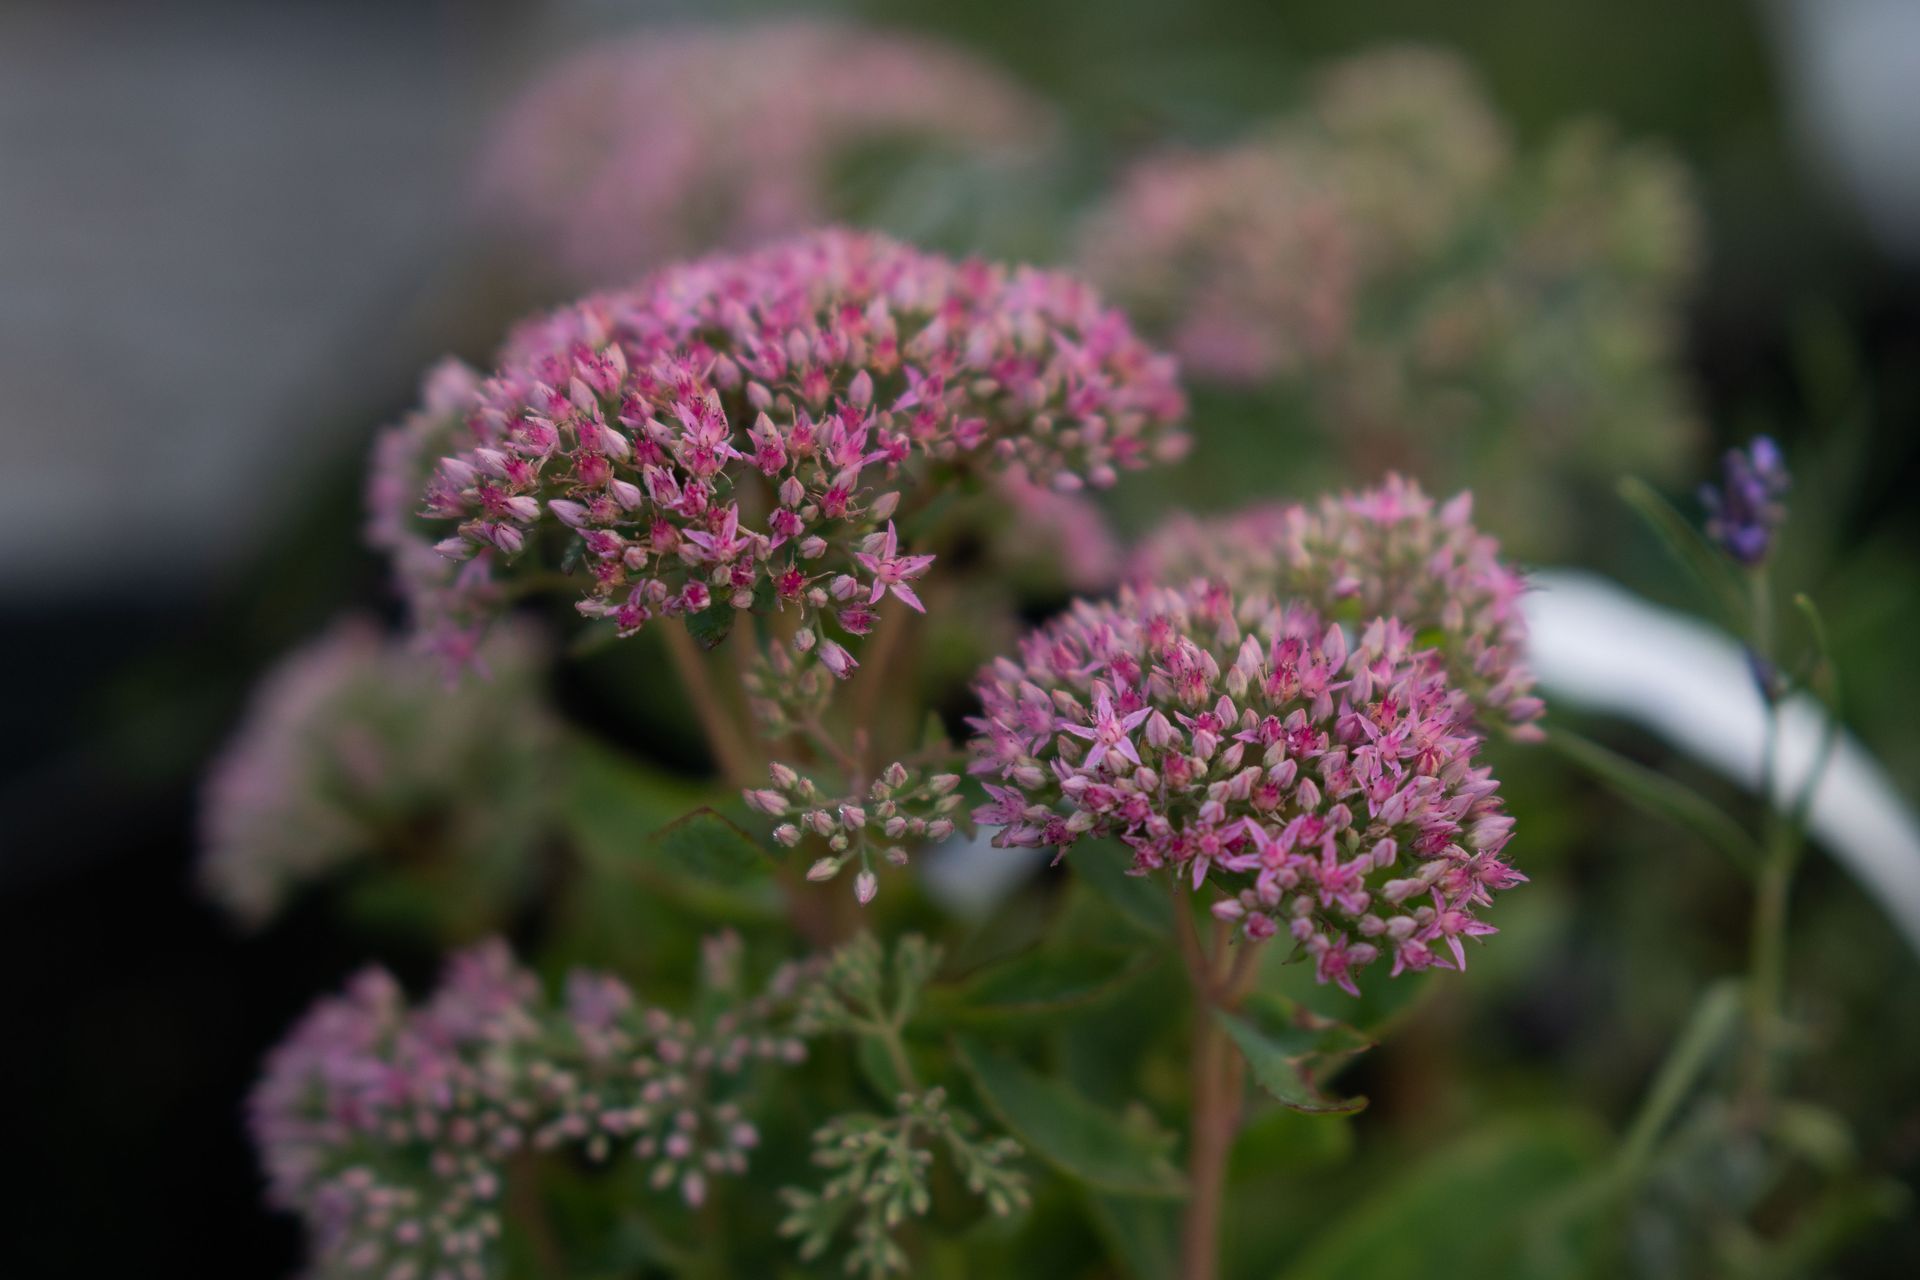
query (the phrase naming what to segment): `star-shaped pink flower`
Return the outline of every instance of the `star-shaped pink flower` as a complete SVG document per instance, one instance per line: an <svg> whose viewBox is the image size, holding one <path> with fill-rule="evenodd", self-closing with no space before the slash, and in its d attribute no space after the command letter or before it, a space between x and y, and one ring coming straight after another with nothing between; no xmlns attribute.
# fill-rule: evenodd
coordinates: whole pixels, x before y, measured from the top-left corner
<svg viewBox="0 0 1920 1280"><path fill-rule="evenodd" d="M860 552L854 558L875 578L868 604L877 603L888 590L897 598L914 610L925 613L924 606L909 584L909 580L922 575L936 558L932 554L903 556L897 554L897 534L894 523L889 521L886 533L876 553Z"/></svg>
<svg viewBox="0 0 1920 1280"><path fill-rule="evenodd" d="M1104 692L1098 695L1092 725L1082 725L1064 722L1059 726L1064 732L1092 741L1093 745L1084 765L1087 769L1097 768L1109 751L1124 757L1137 766L1142 764L1129 735L1151 714L1151 707L1144 707L1122 718L1115 713L1110 696Z"/></svg>

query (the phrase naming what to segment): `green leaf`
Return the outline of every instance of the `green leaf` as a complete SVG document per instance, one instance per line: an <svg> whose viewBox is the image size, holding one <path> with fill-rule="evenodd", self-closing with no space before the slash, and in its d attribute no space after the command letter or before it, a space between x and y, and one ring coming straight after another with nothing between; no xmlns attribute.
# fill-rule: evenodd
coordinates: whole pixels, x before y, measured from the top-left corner
<svg viewBox="0 0 1920 1280"><path fill-rule="evenodd" d="M1313 966L1294 957L1286 947L1269 947L1263 962L1257 994L1248 1003L1256 1007L1263 1001L1278 999L1358 1032L1364 1039L1377 1041L1408 1017L1435 990L1436 969L1406 973L1390 979L1378 971L1368 971L1359 997L1353 997L1336 987L1316 980Z"/></svg>
<svg viewBox="0 0 1920 1280"><path fill-rule="evenodd" d="M1828 1177L1839 1178L1855 1170L1859 1163L1857 1145L1845 1119L1832 1109L1805 1102L1779 1101L1774 1105L1769 1127L1774 1136L1787 1148L1797 1153Z"/></svg>
<svg viewBox="0 0 1920 1280"><path fill-rule="evenodd" d="M659 830L649 838L652 853L678 871L703 882L733 888L763 879L771 873L774 864L764 848L747 832L710 807L700 807Z"/></svg>
<svg viewBox="0 0 1920 1280"><path fill-rule="evenodd" d="M566 744L561 810L576 843L589 859L616 866L629 862L648 836L713 795L708 789L685 779L654 771L589 738L579 735Z"/></svg>
<svg viewBox="0 0 1920 1280"><path fill-rule="evenodd" d="M1305 1172L1343 1163L1352 1156L1355 1145L1353 1124L1331 1119L1322 1114L1304 1113L1281 1105L1263 1108L1244 1125L1233 1146L1230 1159L1231 1181L1236 1185L1250 1181L1294 1178Z"/></svg>
<svg viewBox="0 0 1920 1280"><path fill-rule="evenodd" d="M1371 1280L1375 1277L1472 1277L1476 1280L1517 1280L1578 1274L1576 1258L1567 1256L1559 1232L1569 1220L1564 1207L1594 1169L1606 1143L1594 1124L1578 1116L1550 1115L1497 1121L1427 1158L1414 1168L1376 1187L1351 1211L1331 1224L1283 1276L1287 1280Z"/></svg>
<svg viewBox="0 0 1920 1280"><path fill-rule="evenodd" d="M1142 1199L1105 1194L1088 1190L1083 1193L1087 1211L1101 1240L1134 1280L1163 1280L1178 1273L1179 1217L1178 1206L1164 1199Z"/></svg>
<svg viewBox="0 0 1920 1280"><path fill-rule="evenodd" d="M1760 853L1752 837L1724 810L1688 786L1561 726L1547 730L1547 744L1642 810L1687 829L1726 855L1742 871L1751 875L1759 866Z"/></svg>
<svg viewBox="0 0 1920 1280"><path fill-rule="evenodd" d="M612 892L609 882L640 883L700 915L722 919L749 920L768 918L780 912L779 892L771 877L772 859L751 835L704 803L719 798L712 789L648 769L596 743L581 738L570 745L562 810L572 840L594 880L592 887L603 895Z"/></svg>
<svg viewBox="0 0 1920 1280"><path fill-rule="evenodd" d="M931 988L926 992L926 1012L930 1018L956 1024L1000 1024L1035 1019L1053 1020L1072 1011L1098 1006L1125 989L1158 960L1153 954L1111 952L1077 947L1071 950L1033 949L972 974L962 982Z"/></svg>
<svg viewBox="0 0 1920 1280"><path fill-rule="evenodd" d="M918 749L925 752L951 748L951 742L944 723L938 711L929 709L923 721L918 743Z"/></svg>
<svg viewBox="0 0 1920 1280"><path fill-rule="evenodd" d="M1319 1085L1349 1059L1372 1045L1370 1041L1348 1026L1322 1018L1287 1001L1248 1001L1248 1017L1214 1009L1215 1020L1239 1048L1257 1085L1284 1106L1295 1111L1320 1114L1350 1114L1366 1107L1366 1098L1340 1099L1325 1095Z"/></svg>
<svg viewBox="0 0 1920 1280"><path fill-rule="evenodd" d="M1814 643L1814 668L1812 675L1816 690L1836 718L1841 714L1843 707L1840 674L1831 649L1828 630L1822 614L1811 598L1804 593L1797 593L1794 598L1795 608L1802 614Z"/></svg>
<svg viewBox="0 0 1920 1280"><path fill-rule="evenodd" d="M856 1057L863 1074L877 1096L891 1108L902 1093L913 1092L911 1081L902 1078L893 1058L886 1045L880 1038L872 1035L860 1035L856 1047Z"/></svg>
<svg viewBox="0 0 1920 1280"><path fill-rule="evenodd" d="M1730 562L1714 548L1696 528L1656 491L1636 477L1625 477L1619 484L1620 497L1640 516L1678 567L1690 576L1705 595L1709 608L1718 613L1724 624L1737 633L1744 633L1748 621L1743 592L1735 579Z"/></svg>
<svg viewBox="0 0 1920 1280"><path fill-rule="evenodd" d="M991 1111L1029 1150L1067 1176L1094 1189L1119 1195L1171 1198L1185 1194L1184 1179L1168 1160L1173 1137L1089 1103L1079 1093L965 1037L955 1041L959 1057Z"/></svg>
<svg viewBox="0 0 1920 1280"><path fill-rule="evenodd" d="M1898 1221L1912 1209L1913 1193L1898 1181L1886 1178L1847 1178L1820 1190L1798 1214L1790 1232L1773 1248L1764 1276L1791 1277L1823 1273L1836 1255L1858 1237Z"/></svg>
<svg viewBox="0 0 1920 1280"><path fill-rule="evenodd" d="M686 624L688 632L702 649L709 650L716 648L726 639L733 627L739 612L730 601L717 599L704 610L686 615Z"/></svg>
<svg viewBox="0 0 1920 1280"><path fill-rule="evenodd" d="M1153 938L1171 936L1174 922L1173 908L1157 877L1137 877L1126 874L1132 856L1123 846L1111 841L1086 841L1075 847L1068 861L1075 874L1140 932Z"/></svg>
<svg viewBox="0 0 1920 1280"><path fill-rule="evenodd" d="M1614 1174L1621 1185L1631 1184L1645 1168L1657 1141L1689 1093L1732 1036L1738 1024L1741 989L1740 982L1730 979L1711 985L1697 1003L1687 1025L1656 1076L1620 1150Z"/></svg>

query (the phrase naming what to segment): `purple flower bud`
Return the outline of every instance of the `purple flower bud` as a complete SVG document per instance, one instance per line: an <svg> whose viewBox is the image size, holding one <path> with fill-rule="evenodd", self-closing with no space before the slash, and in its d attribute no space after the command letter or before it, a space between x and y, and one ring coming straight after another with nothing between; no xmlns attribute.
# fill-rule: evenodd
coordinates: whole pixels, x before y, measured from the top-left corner
<svg viewBox="0 0 1920 1280"><path fill-rule="evenodd" d="M1734 560L1747 568L1757 567L1767 559L1775 533L1786 517L1786 508L1781 500L1792 484L1779 449L1769 437L1760 436L1753 439L1746 450L1732 449L1724 456L1721 485L1702 487L1700 498L1708 513L1706 534Z"/></svg>

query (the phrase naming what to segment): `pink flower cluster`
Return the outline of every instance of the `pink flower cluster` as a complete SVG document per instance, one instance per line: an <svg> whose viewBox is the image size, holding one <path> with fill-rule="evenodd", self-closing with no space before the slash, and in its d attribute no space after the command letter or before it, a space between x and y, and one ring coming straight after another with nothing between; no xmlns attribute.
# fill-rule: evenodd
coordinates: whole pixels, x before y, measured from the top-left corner
<svg viewBox="0 0 1920 1280"><path fill-rule="evenodd" d="M699 1204L711 1176L740 1172L758 1139L738 1100L748 1066L757 1061L795 1062L805 1055L801 1042L775 1026L799 985L796 969L780 971L764 994L738 1001L703 1025L641 1004L618 979L580 971L572 976L561 1008L544 1001L539 983L496 940L452 957L438 992L411 1009L397 983L381 969L362 972L339 997L321 1000L272 1054L248 1105L252 1129L266 1169L273 1202L304 1217L317 1273L476 1280L494 1274L504 1184L518 1154L567 1147L598 1161L622 1144L651 1166L650 1183ZM725 937L708 948L723 953L739 944Z"/></svg>
<svg viewBox="0 0 1920 1280"><path fill-rule="evenodd" d="M1331 357L1350 331L1360 268L1354 228L1329 176L1318 173L1295 146L1251 145L1216 154L1179 150L1151 157L1125 174L1118 195L1088 225L1078 257L1090 275L1107 283L1146 327L1161 334L1192 373L1232 385L1256 384Z"/></svg>
<svg viewBox="0 0 1920 1280"><path fill-rule="evenodd" d="M1355 972L1388 955L1392 972L1464 965L1462 939L1494 932L1475 912L1522 878L1501 856L1512 831L1488 768L1478 766L1467 698L1449 684L1440 654L1417 646L1409 626L1390 617L1369 621L1354 640L1311 608L1198 581L1187 588L1128 588L1112 603L1078 602L1065 616L1024 638L1017 658L1002 658L981 673L972 770L985 778L989 802L974 813L977 822L1001 829L996 844L1066 849L1083 836L1116 837L1132 849L1138 875L1168 869L1197 889L1210 880L1224 893L1212 910L1256 940L1285 932L1313 959L1319 979L1356 993Z"/></svg>
<svg viewBox="0 0 1920 1280"><path fill-rule="evenodd" d="M499 604L486 562L458 562L439 552L434 528L420 519L421 496L434 475L442 457L473 446L466 419L477 406L482 374L450 357L437 364L422 378L420 407L376 437L365 490L364 538L368 546L388 557L394 589L408 605L412 630L421 648L438 656L449 671L460 671L477 664L476 648L484 632L472 622L478 613Z"/></svg>
<svg viewBox="0 0 1920 1280"><path fill-rule="evenodd" d="M658 29L566 59L546 72L508 109L483 159L481 203L490 221L565 276L589 285L616 282L671 259L718 246L739 246L851 215L835 174L868 151L903 143L921 154L1013 159L1033 152L1055 129L1050 110L994 69L938 42L806 18L727 27Z"/></svg>
<svg viewBox="0 0 1920 1280"><path fill-rule="evenodd" d="M1507 161L1505 134L1466 68L1447 56L1416 49L1395 49L1340 63L1320 78L1306 108L1245 143L1214 152L1175 150L1148 157L1128 172L1114 200L1088 223L1080 261L1153 327L1165 331L1184 365L1201 376L1232 384L1258 383L1336 359L1354 336L1364 292L1376 277L1428 256L1491 192Z"/></svg>
<svg viewBox="0 0 1920 1280"><path fill-rule="evenodd" d="M1124 566L1124 550L1100 507L1084 493L1063 492L1032 483L1021 476L1007 476L999 487L999 496L1012 515L993 530L997 557L1015 567L1036 566L1043 568L1074 593L1089 593L1107 590L1119 579Z"/></svg>
<svg viewBox="0 0 1920 1280"><path fill-rule="evenodd" d="M443 458L425 490L424 516L458 524L437 548L464 565L449 582L429 584L427 613L470 630L497 605L502 567L533 559L584 580L583 614L610 619L627 635L657 616L703 615L712 632L723 632L737 609L797 609L796 645L842 676L856 664L847 649L815 630L823 615L855 637L871 630L884 595L919 609L913 585L932 560L904 547L893 519L896 508L935 496L925 473L977 467L1016 473L1063 490L1112 485L1119 472L1177 456L1186 442L1178 424L1185 407L1169 359L1152 351L1086 285L1058 273L944 259L876 235L834 230L664 270L629 291L600 295L522 325L465 409L462 447Z"/></svg>
<svg viewBox="0 0 1920 1280"><path fill-rule="evenodd" d="M523 884L526 849L546 815L557 726L538 694L544 647L527 627L501 627L471 656L493 679L446 691L437 665L388 638L366 619L348 619L281 661L258 686L244 720L221 751L207 778L201 808L201 851L197 874L206 892L245 927L263 926L302 888L365 861L427 865L435 855L458 855L461 893L509 895Z"/></svg>
<svg viewBox="0 0 1920 1280"><path fill-rule="evenodd" d="M1238 595L1263 594L1303 600L1326 616L1354 626L1376 617L1396 618L1439 650L1456 685L1468 695L1478 715L1524 739L1535 739L1544 706L1532 692L1535 680L1526 663L1527 629L1520 602L1527 585L1521 572L1501 559L1498 541L1472 524L1472 495L1463 493L1439 505L1410 480L1391 475L1376 488L1322 499L1316 506L1271 503L1208 521L1181 513L1165 523L1137 548L1129 575L1138 583L1182 584L1199 577L1222 584Z"/></svg>
<svg viewBox="0 0 1920 1280"><path fill-rule="evenodd" d="M1190 377L1227 387L1284 393L1355 458L1484 480L1494 473L1524 506L1523 479L1540 492L1542 471L1672 465L1695 437L1679 371L1682 297L1697 255L1698 226L1683 171L1657 149L1627 146L1588 124L1563 128L1541 150L1518 153L1466 65L1439 53L1401 49L1361 56L1328 69L1299 108L1248 139L1216 151L1173 150L1141 160L1086 226L1076 261L1150 333L1171 345ZM1552 510L1530 513L1542 525L1556 524Z"/></svg>

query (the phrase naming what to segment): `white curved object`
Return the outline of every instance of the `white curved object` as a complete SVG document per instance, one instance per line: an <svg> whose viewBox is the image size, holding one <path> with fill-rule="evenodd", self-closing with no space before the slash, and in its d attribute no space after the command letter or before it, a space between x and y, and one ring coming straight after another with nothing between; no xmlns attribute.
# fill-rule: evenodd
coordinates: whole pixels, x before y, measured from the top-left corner
<svg viewBox="0 0 1920 1280"><path fill-rule="evenodd" d="M1750 789L1759 789L1766 719L1743 650L1731 637L1701 621L1652 604L1600 577L1558 569L1533 574L1525 608L1531 632L1531 662L1552 707L1559 700L1635 720L1688 754ZM1881 905L1913 946L1920 953L1920 824L1906 799L1860 741L1843 731L1812 797L1809 830ZM1782 706L1777 794L1789 800L1798 794L1817 758L1827 723L1815 701L1800 695Z"/></svg>

